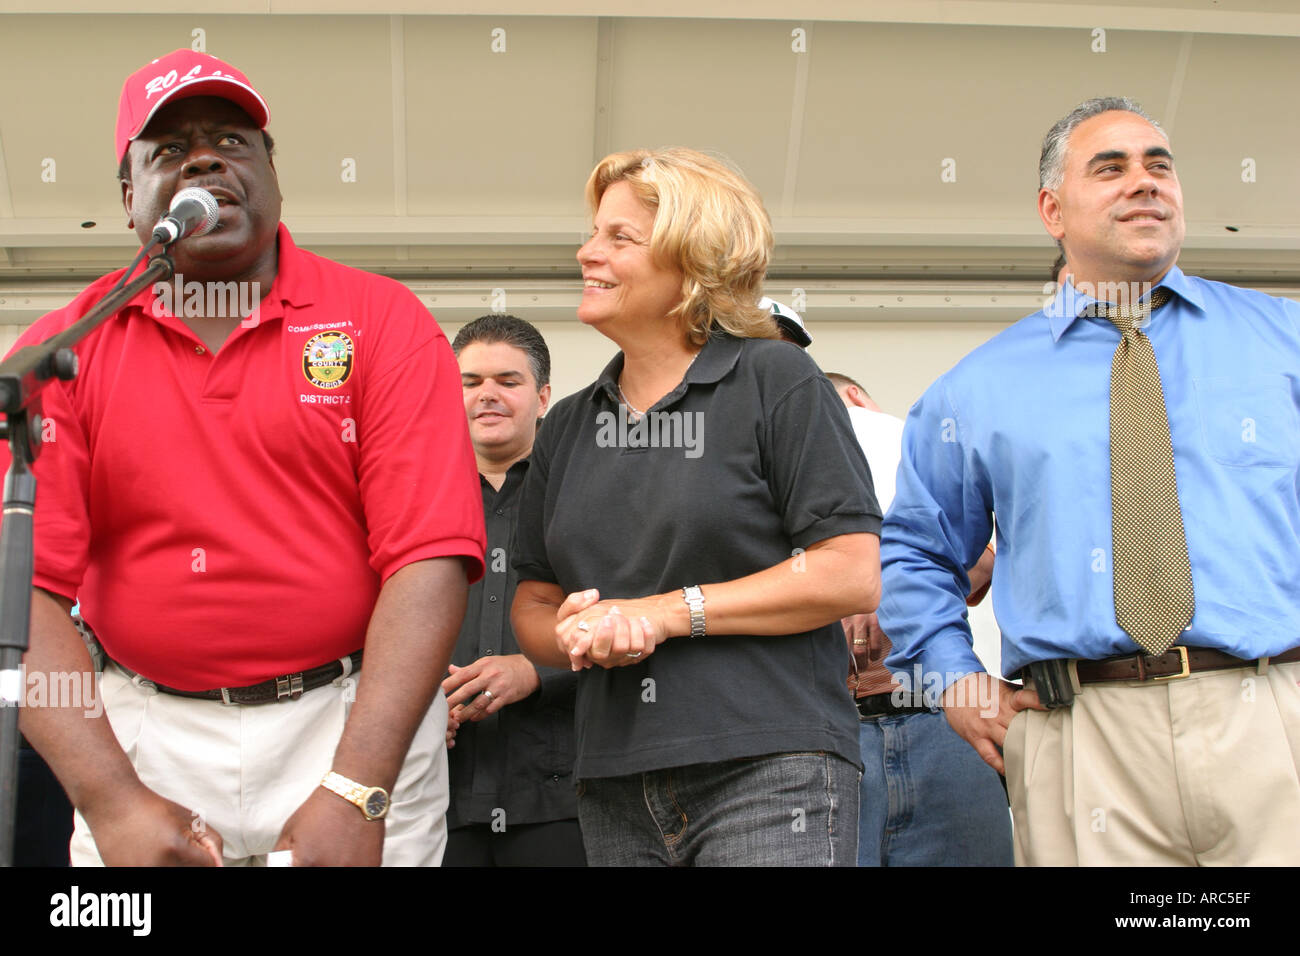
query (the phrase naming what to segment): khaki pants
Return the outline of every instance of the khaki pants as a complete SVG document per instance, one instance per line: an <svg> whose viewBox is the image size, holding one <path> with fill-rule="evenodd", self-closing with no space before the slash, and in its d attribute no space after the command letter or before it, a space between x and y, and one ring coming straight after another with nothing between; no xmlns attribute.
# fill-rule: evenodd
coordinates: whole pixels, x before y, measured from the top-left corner
<svg viewBox="0 0 1300 956"><path fill-rule="evenodd" d="M312 793L329 768L350 709L355 677L344 686L341 680L305 693L297 700L245 706L161 694L138 678L130 679L112 662L105 667L101 689L106 714L120 743L143 783L161 795L191 809L197 826L210 825L222 836L225 865L263 865L285 822ZM383 865L438 866L446 841L445 815L449 800L445 737L447 706L440 690L414 737L395 786L385 826ZM73 866L103 865L85 821L78 812L70 848Z"/></svg>
<svg viewBox="0 0 1300 956"><path fill-rule="evenodd" d="M1262 676L1253 668L1200 672L1181 680L1154 682L1111 682L1084 685L1069 709L1019 712L1012 722L1003 748L1015 830L1015 852L1017 865L1300 865L1300 662L1269 667Z"/></svg>

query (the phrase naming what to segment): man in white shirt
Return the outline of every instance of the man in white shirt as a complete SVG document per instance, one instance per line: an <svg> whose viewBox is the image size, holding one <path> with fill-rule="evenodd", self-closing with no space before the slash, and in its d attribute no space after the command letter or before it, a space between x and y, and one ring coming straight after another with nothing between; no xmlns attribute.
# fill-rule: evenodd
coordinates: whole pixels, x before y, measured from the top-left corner
<svg viewBox="0 0 1300 956"><path fill-rule="evenodd" d="M843 623L853 656L854 672L849 678L860 712L860 746L864 767L859 828L859 866L1012 865L1011 828L1005 793L997 774L977 757L973 760L963 751L964 741L951 729L942 713L926 708L919 694L908 693L882 664L891 646L872 614L844 618ZM886 511L894 496L896 471L901 455L903 421L882 411L860 384L841 373L826 373L844 402L867 461L882 511ZM993 566L990 551L970 572L973 601L982 597Z"/></svg>
<svg viewBox="0 0 1300 956"><path fill-rule="evenodd" d="M904 424L902 420L883 412L861 385L842 373L826 373L847 408L857 437L869 464L877 497L883 511L887 509L894 496L895 475L901 454L901 441Z"/></svg>

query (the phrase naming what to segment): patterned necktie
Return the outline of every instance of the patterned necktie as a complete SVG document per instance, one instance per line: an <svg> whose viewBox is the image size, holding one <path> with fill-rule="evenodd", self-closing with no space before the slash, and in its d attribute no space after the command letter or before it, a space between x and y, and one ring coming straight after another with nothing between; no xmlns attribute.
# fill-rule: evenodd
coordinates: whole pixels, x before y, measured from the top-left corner
<svg viewBox="0 0 1300 956"><path fill-rule="evenodd" d="M1159 288L1133 311L1120 306L1099 307L1098 315L1111 321L1122 334L1112 362L1110 398L1110 427L1114 595L1117 623L1148 653L1159 657L1172 646L1192 618L1195 600L1184 529L1179 503L1167 412L1153 348L1146 334L1133 326L1170 300L1167 290Z"/></svg>

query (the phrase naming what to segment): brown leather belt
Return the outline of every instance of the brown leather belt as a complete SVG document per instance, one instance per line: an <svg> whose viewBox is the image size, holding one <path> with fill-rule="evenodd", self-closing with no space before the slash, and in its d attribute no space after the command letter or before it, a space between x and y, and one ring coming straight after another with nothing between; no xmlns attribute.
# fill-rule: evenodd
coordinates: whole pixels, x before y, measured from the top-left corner
<svg viewBox="0 0 1300 956"><path fill-rule="evenodd" d="M1113 657L1100 660L1077 660L1076 665L1079 684L1113 681L1167 680L1180 678L1199 671L1252 667L1291 663L1300 661L1300 645L1276 656L1254 660L1241 659L1213 649L1177 646L1157 657L1141 654Z"/></svg>
<svg viewBox="0 0 1300 956"><path fill-rule="evenodd" d="M168 687L144 677L115 661L116 665L131 678L139 677L161 693L193 699L218 700L226 703L247 705L267 703L283 699L295 700L304 693L330 683L345 675L344 664L339 660L333 660L324 665L294 674L281 676L251 686L200 691L186 691ZM347 668L346 673L356 672L361 666L363 651L359 650L348 656L351 666Z"/></svg>

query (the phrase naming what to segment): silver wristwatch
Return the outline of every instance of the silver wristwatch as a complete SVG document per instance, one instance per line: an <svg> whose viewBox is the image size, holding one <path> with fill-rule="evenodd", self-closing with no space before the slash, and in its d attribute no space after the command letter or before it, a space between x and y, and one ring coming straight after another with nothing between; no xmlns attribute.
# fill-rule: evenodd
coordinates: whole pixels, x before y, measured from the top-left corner
<svg viewBox="0 0 1300 956"><path fill-rule="evenodd" d="M705 599L699 586L689 586L682 589L684 600L689 609L691 626L690 637L694 638L706 636L706 624L704 611Z"/></svg>

